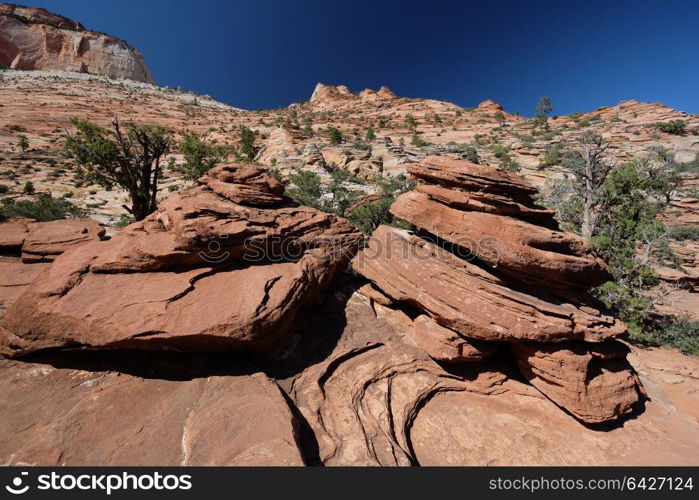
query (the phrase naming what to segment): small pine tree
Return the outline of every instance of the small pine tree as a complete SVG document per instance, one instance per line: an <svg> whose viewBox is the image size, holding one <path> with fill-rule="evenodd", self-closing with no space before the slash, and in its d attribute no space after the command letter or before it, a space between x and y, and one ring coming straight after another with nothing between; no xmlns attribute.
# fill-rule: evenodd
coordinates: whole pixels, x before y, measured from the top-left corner
<svg viewBox="0 0 699 500"><path fill-rule="evenodd" d="M18 145L21 149L25 153L29 146L28 138L24 135L20 135L18 136L19 142L18 140Z"/></svg>
<svg viewBox="0 0 699 500"><path fill-rule="evenodd" d="M339 129L335 127L329 127L329 139L331 144L335 145L340 144L343 140L343 136Z"/></svg>
<svg viewBox="0 0 699 500"><path fill-rule="evenodd" d="M366 135L366 140L369 142L371 142L375 140L376 139L376 135L374 130L373 127L370 126L367 130Z"/></svg>
<svg viewBox="0 0 699 500"><path fill-rule="evenodd" d="M248 161L253 162L257 150L254 143L255 141L255 135L253 131L245 126L240 126L240 137L238 142L240 151L245 156Z"/></svg>
<svg viewBox="0 0 699 500"><path fill-rule="evenodd" d="M32 182L28 181L24 184L23 189L23 193L29 195L33 195L35 192L35 188Z"/></svg>
<svg viewBox="0 0 699 500"><path fill-rule="evenodd" d="M553 107L551 103L551 99L545 96L540 99L538 104L535 110L535 125L542 129L549 130L548 122L548 118L549 114L553 111Z"/></svg>
<svg viewBox="0 0 699 500"><path fill-rule="evenodd" d="M417 122L413 116L409 114L406 116L404 120L406 127L410 132L414 134L417 128Z"/></svg>

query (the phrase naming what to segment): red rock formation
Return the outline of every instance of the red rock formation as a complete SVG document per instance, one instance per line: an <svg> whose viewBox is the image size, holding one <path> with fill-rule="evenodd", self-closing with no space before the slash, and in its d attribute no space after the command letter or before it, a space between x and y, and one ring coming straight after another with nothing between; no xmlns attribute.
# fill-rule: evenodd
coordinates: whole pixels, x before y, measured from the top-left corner
<svg viewBox="0 0 699 500"><path fill-rule="evenodd" d="M87 30L81 24L39 8L31 8L0 3L0 65L19 70L62 70L86 73L114 78L124 78L153 84L153 78L140 52L123 41L105 34Z"/></svg>
<svg viewBox="0 0 699 500"><path fill-rule="evenodd" d="M256 208L280 194L279 185L265 173L246 164L219 168L201 179L203 186L170 198L164 206L143 221L129 226L109 241L84 245L58 258L47 274L28 289L10 308L0 322L16 338L0 347L7 354L14 355L47 348L78 345L90 347L201 350L269 348L283 334L300 306L316 297L355 252L362 237L346 220L313 209L281 203L268 208ZM237 181L248 180L242 199L250 205L239 205L228 198L241 199L241 186ZM214 190L208 187L215 177Z"/></svg>
<svg viewBox="0 0 699 500"><path fill-rule="evenodd" d="M15 253L21 256L22 262L28 263L53 261L57 256L69 250L88 242L101 240L105 234L105 229L102 225L91 219L70 219L45 222L37 222L32 219L12 219L5 222L0 222L0 249L5 253Z"/></svg>
<svg viewBox="0 0 699 500"><path fill-rule="evenodd" d="M322 108L329 109L335 106L355 102L361 102L388 101L398 98L387 86L382 86L378 92L371 89L366 89L357 94L352 93L347 86L343 85L335 86L318 83L315 88L310 99L310 103L314 109L318 109Z"/></svg>
<svg viewBox="0 0 699 500"><path fill-rule="evenodd" d="M545 395L581 420L590 423L599 423L620 418L632 412L637 402L644 397L645 393L635 372L630 370L626 357L629 351L627 346L617 341L610 341L602 343L591 343L575 342L556 344L516 343L510 346L519 359L518 364L520 370L530 382Z"/></svg>
<svg viewBox="0 0 699 500"><path fill-rule="evenodd" d="M64 353L60 364L69 363L79 364L83 369L54 367L45 361L37 363L0 360L0 416L0 462L9 465L31 464L47 466L128 465L138 466L273 465L299 466L304 464L297 442L298 425L276 384L265 375L252 369L231 375L202 376L202 362L188 355L187 359L170 355L148 356L122 356L120 360L103 356L92 356L87 363L81 356Z"/></svg>
<svg viewBox="0 0 699 500"><path fill-rule="evenodd" d="M626 335L626 326L595 308L584 289L603 283L609 276L606 266L580 237L558 230L549 211L535 207L532 197L535 191L512 174L463 161L430 157L409 169L421 183L414 192L403 194L391 208L393 214L417 226L424 238L399 229L382 226L375 231L365 249L354 259L354 269L370 280L393 301L388 307L407 306L425 314L405 327L430 356L441 361L471 361L483 358L495 349L488 341L508 342L519 359L518 367L538 390L584 422L597 423L619 419L631 414L644 396L640 382L625 359L626 351L611 339Z"/></svg>

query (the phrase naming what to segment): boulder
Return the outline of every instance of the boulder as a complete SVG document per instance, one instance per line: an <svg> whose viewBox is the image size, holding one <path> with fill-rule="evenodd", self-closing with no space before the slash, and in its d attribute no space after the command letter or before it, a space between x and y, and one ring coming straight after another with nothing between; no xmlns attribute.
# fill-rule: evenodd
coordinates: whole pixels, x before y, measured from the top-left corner
<svg viewBox="0 0 699 500"><path fill-rule="evenodd" d="M515 343L510 346L517 359L520 370L529 381L533 385L551 400L571 413L577 418L587 423L594 424L620 419L632 413L639 401L645 399L645 392L635 372L626 359L630 348L618 341L610 341L602 343L569 342L562 344Z"/></svg>
<svg viewBox="0 0 699 500"><path fill-rule="evenodd" d="M36 222L29 225L29 229L22 246L22 262L28 263L37 262L49 262L65 252L89 242L100 241L105 235L105 228L96 221L89 219L68 219L45 222Z"/></svg>
<svg viewBox="0 0 699 500"><path fill-rule="evenodd" d="M0 222L0 252L21 254L21 248L28 233L31 223L36 222L32 219L20 218L16 218Z"/></svg>
<svg viewBox="0 0 699 500"><path fill-rule="evenodd" d="M25 289L47 270L50 264L46 263L26 264L18 261L18 259L4 259L0 261L0 311L7 308L16 298L22 294Z"/></svg>
<svg viewBox="0 0 699 500"><path fill-rule="evenodd" d="M199 179L199 183L206 186L218 195L239 205L256 206L269 206L279 204L283 201L284 186L266 172L254 166L228 165L213 167L204 176Z"/></svg>
<svg viewBox="0 0 699 500"><path fill-rule="evenodd" d="M488 271L404 230L381 225L373 234L366 246L353 261L353 268L371 281L392 300L405 303L427 313L439 324L471 339L514 342L524 340L543 342L557 342L572 339L582 339L595 342L626 335L626 328L622 323L591 308L561 301L552 297L547 301L546 296L540 297L511 288L509 283Z"/></svg>
<svg viewBox="0 0 699 500"><path fill-rule="evenodd" d="M616 339L628 334L625 325L605 313L586 290L611 278L607 267L580 236L560 231L550 211L537 207L534 201L535 190L513 174L494 168L446 158L430 157L408 168L419 183L414 191L401 195L391 207L391 213L417 227L416 234L384 225L375 230L366 247L356 257L352 266L376 287L366 294L376 311L396 311L397 327L409 331L418 345L432 358L453 365L480 362L495 351L499 343L506 342L518 358L517 367L536 389L580 420L589 424L621 420L633 414L646 397L640 381L625 358L627 352ZM382 292L390 301L387 305L376 299L375 295Z"/></svg>
<svg viewBox="0 0 699 500"><path fill-rule="evenodd" d="M59 257L45 276L27 289L0 320L0 325L23 341L4 345L3 350L15 356L42 349L77 345L96 348L175 349L193 351L212 351L238 349L269 350L282 337L300 306L315 299L355 253L363 237L347 220L309 208L285 203L272 207L258 208L279 193L278 185L260 169L244 164L222 168L200 180L202 186L171 197L161 208L144 220L126 228L109 241L86 244ZM237 204L228 198L240 195L236 180L253 179L241 199L253 206ZM215 191L208 185L215 176Z"/></svg>
<svg viewBox="0 0 699 500"><path fill-rule="evenodd" d="M559 231L550 211L536 207L533 197L537 191L512 174L499 169L441 157L429 157L422 162L409 168L410 173L423 183L414 191L401 195L390 210L394 215L411 223L443 240L460 247L491 266L513 275L518 281L536 283L544 281L551 286L578 287L587 288L599 285L612 278L603 260L596 257L585 240L574 234Z"/></svg>
<svg viewBox="0 0 699 500"><path fill-rule="evenodd" d="M89 219L64 219L45 222L37 222L32 219L18 218L0 222L0 251L6 254L21 256L22 262L28 263L45 262L51 262L59 255L82 244L94 241L100 241L105 235L105 228L96 221Z"/></svg>

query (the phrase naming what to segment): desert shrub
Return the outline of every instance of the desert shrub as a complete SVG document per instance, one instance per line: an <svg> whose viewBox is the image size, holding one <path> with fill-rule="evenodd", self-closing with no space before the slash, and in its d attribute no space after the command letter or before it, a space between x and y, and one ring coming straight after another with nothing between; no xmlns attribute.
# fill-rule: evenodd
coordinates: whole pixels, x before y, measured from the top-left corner
<svg viewBox="0 0 699 500"><path fill-rule="evenodd" d="M35 219L39 221L47 221L70 218L84 217L86 213L64 198L54 198L49 195L39 195L35 200L22 200L18 201L10 200L3 200L0 206L0 219L16 217L23 217Z"/></svg>
<svg viewBox="0 0 699 500"><path fill-rule="evenodd" d="M562 146L559 144L558 144L547 147L545 152L540 159L539 164L539 168L541 169L559 164L561 160L561 152Z"/></svg>
<svg viewBox="0 0 699 500"><path fill-rule="evenodd" d="M412 115L409 114L405 116L404 121L406 127L410 132L414 134L417 128L418 124L416 120Z"/></svg>
<svg viewBox="0 0 699 500"><path fill-rule="evenodd" d="M301 170L297 172L289 173L288 179L294 185L286 189L286 194L299 204L315 208L320 208L322 204L321 197L323 193L320 176L315 172L308 170Z"/></svg>
<svg viewBox="0 0 699 500"><path fill-rule="evenodd" d="M329 127L329 138L330 144L336 145L341 143L343 140L343 136L340 130L335 127L330 126L332 127Z"/></svg>
<svg viewBox="0 0 699 500"><path fill-rule="evenodd" d="M476 164L480 164L480 159L476 148L472 146L468 146L464 152L462 153L462 157L463 159L471 162Z"/></svg>
<svg viewBox="0 0 699 500"><path fill-rule="evenodd" d="M218 163L224 159L227 153L227 148L216 145L204 139L195 132L186 132L183 136L179 144L179 148L184 157L185 162L182 166L182 170L185 178L189 180L196 180Z"/></svg>
<svg viewBox="0 0 699 500"><path fill-rule="evenodd" d="M699 225L688 225L684 226L673 226L669 231L669 237L678 240L688 240L699 241Z"/></svg>
<svg viewBox="0 0 699 500"><path fill-rule="evenodd" d="M375 140L376 139L376 135L373 127L369 126L366 132L366 136L365 137L366 141L371 142Z"/></svg>
<svg viewBox="0 0 699 500"><path fill-rule="evenodd" d="M244 157L248 161L252 162L257 152L257 149L255 145L255 134L252 130L247 127L240 125L240 136L238 142L238 147L240 152Z"/></svg>
<svg viewBox="0 0 699 500"><path fill-rule="evenodd" d="M370 235L379 225L392 223L394 219L393 215L389 211L390 207L395 200L391 197L385 197L372 203L368 203L362 204L353 210L349 215L349 219L359 230L368 235Z"/></svg>
<svg viewBox="0 0 699 500"><path fill-rule="evenodd" d="M699 320L686 316L666 316L653 323L643 332L636 334L632 334L632 338L637 341L657 346L670 347L674 347L683 351L689 353L699 356Z"/></svg>
<svg viewBox="0 0 699 500"><path fill-rule="evenodd" d="M415 147L425 147L429 145L430 145L430 143L422 139L417 133L413 133L411 141L411 144Z"/></svg>
<svg viewBox="0 0 699 500"><path fill-rule="evenodd" d="M20 135L18 136L19 142L18 140L18 145L23 152L24 152L28 149L29 145L28 139L26 135Z"/></svg>
<svg viewBox="0 0 699 500"><path fill-rule="evenodd" d="M27 181L24 185L22 191L24 194L31 195L35 193L35 188L32 182L31 181Z"/></svg>
<svg viewBox="0 0 699 500"><path fill-rule="evenodd" d="M653 127L662 132L672 134L681 135L685 133L687 124L685 121L677 119L678 120L672 120L665 122L656 122Z"/></svg>
<svg viewBox="0 0 699 500"><path fill-rule="evenodd" d="M8 186L4 184L0 184L0 194L5 194L9 192L9 186Z"/></svg>

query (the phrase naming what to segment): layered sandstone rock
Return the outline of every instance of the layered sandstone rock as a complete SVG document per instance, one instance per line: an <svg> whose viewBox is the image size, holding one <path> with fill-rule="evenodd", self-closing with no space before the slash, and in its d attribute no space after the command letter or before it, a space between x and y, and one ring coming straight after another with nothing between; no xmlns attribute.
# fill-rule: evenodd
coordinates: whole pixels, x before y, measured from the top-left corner
<svg viewBox="0 0 699 500"><path fill-rule="evenodd" d="M563 407L578 418L588 423L599 423L620 418L633 412L635 406L645 395L636 373L630 369L626 357L630 348L618 341L610 341L602 343L571 342L560 344L546 344L520 343L512 344L512 350L518 358L518 366L528 381L552 400Z"/></svg>
<svg viewBox="0 0 699 500"><path fill-rule="evenodd" d="M626 327L601 311L584 289L604 283L610 276L605 264L595 256L587 243L576 235L559 231L551 213L534 205L535 190L514 176L501 170L457 160L430 157L409 169L421 184L412 192L401 195L391 209L393 214L417 226L418 234L381 225L354 262L354 268L369 280L390 299L389 307L405 310L413 319L405 328L431 357L444 362L471 362L481 360L497 349L493 342L505 342L518 358L518 368L538 390L582 421L592 424L619 419L633 413L645 394L635 373L625 359L626 351L615 339L626 335Z"/></svg>
<svg viewBox="0 0 699 500"><path fill-rule="evenodd" d="M210 363L184 355L114 356L64 353L59 359L49 358L26 362L0 359L0 387L3 397L0 401L0 463L11 465L31 464L46 466L128 465L137 466L274 465L299 466L305 464L297 443L298 425L276 384L266 376L248 366L238 366L230 372L211 370Z"/></svg>
<svg viewBox="0 0 699 500"><path fill-rule="evenodd" d="M102 225L91 219L69 219L44 222L37 222L32 219L17 218L0 223L0 251L6 254L12 254L21 255L22 262L28 263L53 261L56 257L69 250L88 242L99 241L105 236L105 230Z"/></svg>
<svg viewBox="0 0 699 500"><path fill-rule="evenodd" d="M388 87L383 86L377 91L370 89L366 89L356 94L351 91L347 86L343 85L335 86L318 83L315 88L312 94L309 102L314 109L330 109L335 106L358 102L379 103L397 99L397 96Z"/></svg>
<svg viewBox="0 0 699 500"><path fill-rule="evenodd" d="M696 358L665 350L656 351L674 355L673 365L666 358L648 357L651 353L634 348L635 363L644 368L641 375L649 382L650 399L641 414L621 425L608 425L602 429L579 424L534 387L523 382L507 357L494 354L480 363L437 364L414 340L409 328L410 318L387 305L392 301L365 286L358 293L339 285L320 308L313 309L313 314L299 315L293 333L299 344L288 358L274 361L275 368L282 367L280 383L308 423L305 452L309 464L344 465L680 465L699 464L695 451L699 443L696 396L696 374L699 364ZM613 406L611 394L606 395L605 405ZM623 398L624 392L614 392Z"/></svg>
<svg viewBox="0 0 699 500"><path fill-rule="evenodd" d="M599 341L625 334L626 328L612 317L602 315L597 311L587 307L579 308L573 304L541 298L529 293L512 289L509 282L488 271L404 230L381 225L373 234L366 247L353 262L355 270L369 279L392 299L411 305L425 312L440 324L469 338L491 341L515 341L528 340L542 342L560 341L573 338L591 341Z"/></svg>
<svg viewBox="0 0 699 500"><path fill-rule="evenodd" d="M57 258L50 270L12 305L0 322L14 337L0 347L5 354L16 355L46 348L78 345L103 348L173 349L214 351L224 349L268 349L283 335L299 307L318 296L356 251L362 236L344 219L282 200L280 185L260 169L246 165L220 167L201 179L202 186L170 198L158 211L139 223L129 226L109 241L86 244ZM277 205L265 206L277 199Z"/></svg>
<svg viewBox="0 0 699 500"><path fill-rule="evenodd" d="M81 24L39 8L31 8L7 4L0 4L0 65L19 70L62 70L86 73L114 78L124 78L153 84L153 78L140 52L122 40L102 33L86 30Z"/></svg>
<svg viewBox="0 0 699 500"><path fill-rule="evenodd" d="M498 169L446 158L428 157L424 162L410 167L409 171L419 179L432 184L401 196L391 208L393 214L444 240L463 248L491 266L515 275L517 279L556 285L588 287L599 285L611 279L605 263L593 255L589 245L580 236L552 229L552 212L537 208L531 199L536 190L525 185L513 175ZM541 219L548 228L539 225Z"/></svg>

